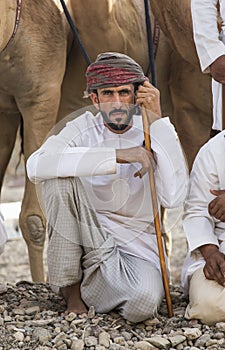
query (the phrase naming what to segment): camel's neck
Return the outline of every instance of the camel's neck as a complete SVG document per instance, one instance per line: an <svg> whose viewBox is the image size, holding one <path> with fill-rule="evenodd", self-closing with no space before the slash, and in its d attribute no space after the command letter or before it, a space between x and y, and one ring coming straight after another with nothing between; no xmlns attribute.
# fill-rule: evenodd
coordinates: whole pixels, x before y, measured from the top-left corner
<svg viewBox="0 0 225 350"><path fill-rule="evenodd" d="M0 52L4 49L11 37L13 33L16 19L17 7L17 0L9 0L5 1L1 1L0 4Z"/></svg>

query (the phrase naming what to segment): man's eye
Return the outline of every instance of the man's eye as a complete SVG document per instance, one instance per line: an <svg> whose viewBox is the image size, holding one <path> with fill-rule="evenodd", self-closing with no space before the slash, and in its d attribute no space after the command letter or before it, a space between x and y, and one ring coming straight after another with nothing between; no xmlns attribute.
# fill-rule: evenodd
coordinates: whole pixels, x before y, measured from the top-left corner
<svg viewBox="0 0 225 350"><path fill-rule="evenodd" d="M120 96L129 96L131 92L127 90L123 90L119 92Z"/></svg>
<svg viewBox="0 0 225 350"><path fill-rule="evenodd" d="M104 91L101 93L105 96L109 96L113 95L113 92L111 91Z"/></svg>

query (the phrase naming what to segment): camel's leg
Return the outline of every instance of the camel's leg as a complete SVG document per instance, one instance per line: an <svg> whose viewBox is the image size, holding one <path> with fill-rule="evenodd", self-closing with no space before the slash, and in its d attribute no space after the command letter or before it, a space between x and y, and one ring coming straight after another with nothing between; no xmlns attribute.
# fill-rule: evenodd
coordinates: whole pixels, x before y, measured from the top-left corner
<svg viewBox="0 0 225 350"><path fill-rule="evenodd" d="M24 154L25 164L31 153L40 147L48 133L54 125L56 120L60 97L60 84L51 88L52 84L51 83L39 97L36 101L24 97L16 99L18 106L23 116L24 122ZM28 249L32 279L35 281L44 281L45 279L43 261L43 252L45 237L45 216L40 206L35 186L26 178L25 189L19 221L23 236L26 242Z"/></svg>
<svg viewBox="0 0 225 350"><path fill-rule="evenodd" d="M171 59L172 63L171 70L170 88L174 110L173 116L175 125L187 158L189 169L191 169L194 159L201 146L209 139L212 122L211 98L209 98L208 91L210 91L210 81L207 76L202 74L199 69L186 62L177 54L173 53Z"/></svg>
<svg viewBox="0 0 225 350"><path fill-rule="evenodd" d="M156 67L157 85L160 91L161 104L162 108L162 114L165 116L171 116L173 112L172 109L172 105L170 91L168 81L169 83L170 76L169 74L171 67L170 61L171 49L165 36L161 30L158 46L156 58ZM163 208L161 210L162 226L163 236L168 260L168 264L170 267L170 260L172 248L172 234L171 230L166 229L167 209Z"/></svg>
<svg viewBox="0 0 225 350"><path fill-rule="evenodd" d="M0 186L0 190L1 190L5 173L12 153L14 146L16 138L18 127L20 123L20 114L18 113L5 113L1 112L0 115L1 124L0 135Z"/></svg>

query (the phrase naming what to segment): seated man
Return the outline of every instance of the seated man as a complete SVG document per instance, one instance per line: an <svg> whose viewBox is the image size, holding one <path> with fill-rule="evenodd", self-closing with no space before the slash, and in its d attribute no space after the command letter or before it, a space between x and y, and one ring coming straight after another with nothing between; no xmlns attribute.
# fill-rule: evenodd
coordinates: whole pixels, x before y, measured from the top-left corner
<svg viewBox="0 0 225 350"><path fill-rule="evenodd" d="M187 239L189 248L189 252L184 263L182 274L182 284L189 296L189 304L186 310L185 317L189 319L199 319L204 323L211 325L220 322L225 321L225 219L225 203L224 192L220 190L225 189L225 162L223 161L225 149L225 131L222 131L202 147L196 157L190 177L190 181L188 195L185 206L183 225Z"/></svg>
<svg viewBox="0 0 225 350"><path fill-rule="evenodd" d="M27 163L28 176L32 182L43 182L43 194L49 234L48 260L49 278L51 286L59 288L67 303L67 312L83 313L87 311L87 307L94 305L96 311L102 314L116 308L124 318L134 322L139 322L155 315L164 295L155 231L148 172L151 166L155 167L155 174L159 206L170 207L179 206L185 199L187 184L187 172L180 143L174 128L168 118L161 118L160 100L159 91L149 83L140 66L128 56L118 53L103 53L87 68L87 91L94 105L99 112L94 116L89 110L71 121L55 136L51 136L29 159ZM144 138L141 117L139 109L140 104L149 110L148 117L151 124L152 154L143 147Z"/></svg>

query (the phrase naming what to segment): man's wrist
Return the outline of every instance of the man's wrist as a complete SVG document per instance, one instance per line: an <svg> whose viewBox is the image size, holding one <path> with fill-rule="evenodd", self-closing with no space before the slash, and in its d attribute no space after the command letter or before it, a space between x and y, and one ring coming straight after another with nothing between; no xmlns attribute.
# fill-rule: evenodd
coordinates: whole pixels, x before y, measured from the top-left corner
<svg viewBox="0 0 225 350"><path fill-rule="evenodd" d="M217 246L213 244L208 244L204 245L200 247L199 248L200 251L205 260L206 260L211 256L214 254L219 252L219 250L218 246Z"/></svg>

